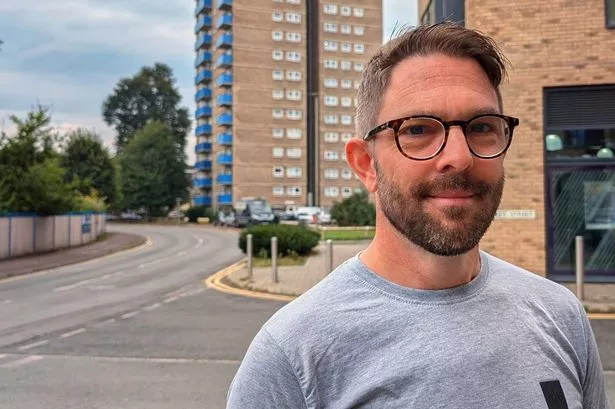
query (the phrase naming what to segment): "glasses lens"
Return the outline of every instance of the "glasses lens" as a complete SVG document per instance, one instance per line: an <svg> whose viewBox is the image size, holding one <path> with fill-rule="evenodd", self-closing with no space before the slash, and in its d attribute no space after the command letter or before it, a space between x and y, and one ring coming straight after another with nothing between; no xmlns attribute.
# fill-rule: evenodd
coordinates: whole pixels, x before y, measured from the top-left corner
<svg viewBox="0 0 615 409"><path fill-rule="evenodd" d="M403 122L398 131L398 140L400 148L407 156L417 159L424 159L432 157L437 153L444 142L445 136L445 130L443 124L436 120L431 118L414 117Z"/></svg>
<svg viewBox="0 0 615 409"><path fill-rule="evenodd" d="M466 131L466 136L470 149L477 155L486 157L499 155L505 150L508 145L510 137L510 130L506 120L495 116L484 116L471 121L468 125Z"/></svg>

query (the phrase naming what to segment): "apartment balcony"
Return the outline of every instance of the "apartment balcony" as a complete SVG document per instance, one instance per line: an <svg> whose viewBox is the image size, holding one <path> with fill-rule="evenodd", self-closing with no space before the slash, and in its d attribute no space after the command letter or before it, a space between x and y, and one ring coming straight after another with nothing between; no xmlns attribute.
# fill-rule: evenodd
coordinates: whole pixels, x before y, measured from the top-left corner
<svg viewBox="0 0 615 409"><path fill-rule="evenodd" d="M194 167L195 169L200 170L211 170L212 166L212 161L210 160L201 160L196 162L195 161Z"/></svg>
<svg viewBox="0 0 615 409"><path fill-rule="evenodd" d="M195 100L197 101L201 101L210 100L212 96L212 90L208 88L203 88L195 93Z"/></svg>
<svg viewBox="0 0 615 409"><path fill-rule="evenodd" d="M208 142L202 142L204 143L200 143L195 146L195 152L198 153L210 153L212 149L212 143Z"/></svg>
<svg viewBox="0 0 615 409"><path fill-rule="evenodd" d="M232 7L232 0L217 0L216 3L218 9L221 10L230 10Z"/></svg>
<svg viewBox="0 0 615 409"><path fill-rule="evenodd" d="M193 199L193 204L196 206L211 206L212 204L212 197L210 196L195 196Z"/></svg>
<svg viewBox="0 0 615 409"><path fill-rule="evenodd" d="M224 113L217 116L216 117L216 125L223 126L232 126L233 122L232 114L228 113Z"/></svg>
<svg viewBox="0 0 615 409"><path fill-rule="evenodd" d="M212 56L210 52L202 52L197 55L197 56L195 60L195 67L199 67L203 65L212 61Z"/></svg>
<svg viewBox="0 0 615 409"><path fill-rule="evenodd" d="M231 185L232 183L232 174L220 174L216 176L216 183L220 185Z"/></svg>
<svg viewBox="0 0 615 409"><path fill-rule="evenodd" d="M197 188L208 188L212 187L212 178L196 178L198 179L194 179L193 187Z"/></svg>
<svg viewBox="0 0 615 409"><path fill-rule="evenodd" d="M211 10L212 6L212 0L199 0L197 3L195 10L195 16L203 12Z"/></svg>
<svg viewBox="0 0 615 409"><path fill-rule="evenodd" d="M206 30L211 29L212 25L212 20L211 16L203 16L198 19L196 24L195 27L195 33L197 33L203 30Z"/></svg>
<svg viewBox="0 0 615 409"><path fill-rule="evenodd" d="M232 67L232 55L228 54L223 54L218 57L215 63L215 67L218 68L228 68Z"/></svg>
<svg viewBox="0 0 615 409"><path fill-rule="evenodd" d="M219 145L229 146L232 145L232 134L230 133L221 133L217 135L216 139L216 143Z"/></svg>
<svg viewBox="0 0 615 409"><path fill-rule="evenodd" d="M232 154L218 154L216 158L216 163L219 165L233 165Z"/></svg>
<svg viewBox="0 0 615 409"><path fill-rule="evenodd" d="M217 198L218 204L219 205L232 205L232 194L218 194Z"/></svg>
<svg viewBox="0 0 615 409"><path fill-rule="evenodd" d="M208 124L204 124L199 126L195 128L195 136L211 135L212 131L212 125Z"/></svg>
<svg viewBox="0 0 615 409"><path fill-rule="evenodd" d="M225 106L229 107L232 106L232 94L220 94L216 99L216 106Z"/></svg>
<svg viewBox="0 0 615 409"><path fill-rule="evenodd" d="M195 77L195 84L198 84L211 81L213 76L211 70L204 69L206 70L200 70Z"/></svg>
<svg viewBox="0 0 615 409"><path fill-rule="evenodd" d="M233 38L231 34L224 34L219 36L216 42L216 48L222 48L227 49L232 47L233 39Z"/></svg>
<svg viewBox="0 0 615 409"><path fill-rule="evenodd" d="M207 47L211 45L212 41L212 36L209 34L203 34L199 36L198 37L195 43L195 50L197 50L203 47Z"/></svg>
<svg viewBox="0 0 615 409"><path fill-rule="evenodd" d="M220 16L217 21L216 24L216 29L222 29L226 30L232 28L232 15L228 14L223 14L225 15Z"/></svg>
<svg viewBox="0 0 615 409"><path fill-rule="evenodd" d="M198 118L204 118L211 117L212 115L212 108L208 106L204 106L200 108L198 108L195 112L195 117Z"/></svg>
<svg viewBox="0 0 615 409"><path fill-rule="evenodd" d="M217 77L216 82L216 86L219 87L228 87L232 86L232 74L222 74Z"/></svg>

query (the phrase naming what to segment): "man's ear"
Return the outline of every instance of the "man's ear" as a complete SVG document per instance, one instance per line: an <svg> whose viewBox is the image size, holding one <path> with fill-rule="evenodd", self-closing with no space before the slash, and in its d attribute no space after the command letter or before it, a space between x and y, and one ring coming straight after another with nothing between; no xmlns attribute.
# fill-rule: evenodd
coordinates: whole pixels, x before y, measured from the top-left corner
<svg viewBox="0 0 615 409"><path fill-rule="evenodd" d="M366 141L355 137L347 141L345 147L346 159L353 172L358 176L368 192L373 193L377 190L377 182L376 173L372 158L373 150Z"/></svg>

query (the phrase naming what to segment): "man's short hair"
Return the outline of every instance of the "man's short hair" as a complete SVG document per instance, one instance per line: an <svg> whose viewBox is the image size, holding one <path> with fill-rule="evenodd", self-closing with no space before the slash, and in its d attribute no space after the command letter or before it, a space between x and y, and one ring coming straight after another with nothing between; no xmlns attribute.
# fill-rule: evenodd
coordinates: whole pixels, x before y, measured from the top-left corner
<svg viewBox="0 0 615 409"><path fill-rule="evenodd" d="M469 29L451 22L445 22L433 25L426 25L402 29L398 36L382 46L378 50L366 65L357 94L356 125L356 132L358 137L362 137L371 129L378 125L377 120L383 96L386 90L393 68L405 58L415 56L426 56L434 54L442 54L450 57L467 58L473 58L479 63L496 91L500 110L502 109L502 101L499 87L506 74L506 65L511 65L497 45L494 40L476 30Z"/></svg>

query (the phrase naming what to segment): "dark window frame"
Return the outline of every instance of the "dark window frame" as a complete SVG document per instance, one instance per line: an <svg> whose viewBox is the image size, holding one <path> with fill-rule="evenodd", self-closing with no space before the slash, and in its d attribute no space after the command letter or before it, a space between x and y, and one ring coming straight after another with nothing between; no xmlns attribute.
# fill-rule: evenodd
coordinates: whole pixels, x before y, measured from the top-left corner
<svg viewBox="0 0 615 409"><path fill-rule="evenodd" d="M615 16L613 16L613 19L610 19L611 13L613 13L615 8L615 0L605 0L605 24L607 28L615 28Z"/></svg>

